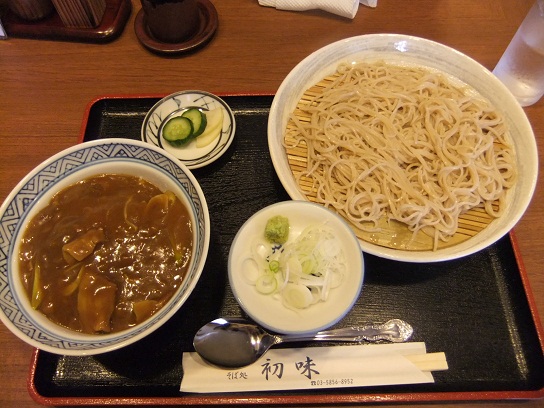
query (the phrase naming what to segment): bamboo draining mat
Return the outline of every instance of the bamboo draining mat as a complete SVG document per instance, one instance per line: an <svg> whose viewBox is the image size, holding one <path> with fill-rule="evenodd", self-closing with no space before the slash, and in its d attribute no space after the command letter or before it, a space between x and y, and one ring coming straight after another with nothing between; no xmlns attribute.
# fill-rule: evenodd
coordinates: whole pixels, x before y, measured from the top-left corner
<svg viewBox="0 0 544 408"><path fill-rule="evenodd" d="M432 250L434 246L434 239L431 232L427 233L421 231L414 235L408 228L406 224L395 221L388 221L384 218L379 223L380 231L374 232L363 231L350 223L357 237L362 240L388 248L416 251L425 251ZM437 250L455 245L467 240L477 234L489 225L495 218L487 214L482 205L474 208L463 214L459 219L458 230L447 242L438 241ZM305 142L301 142L295 147L287 147L286 151L290 168L301 190L309 201L318 202L315 189L310 178L300 175L306 171L307 161L307 150ZM332 75L325 78L305 92L294 111L294 115L302 122L309 122L309 117L303 108L312 103L312 99L319 95L327 85L334 81L336 76ZM297 132L296 125L290 119L286 127L285 146L293 146L295 142L294 136ZM494 205L495 210L499 209L497 201ZM348 222L350 221L340 213Z"/></svg>

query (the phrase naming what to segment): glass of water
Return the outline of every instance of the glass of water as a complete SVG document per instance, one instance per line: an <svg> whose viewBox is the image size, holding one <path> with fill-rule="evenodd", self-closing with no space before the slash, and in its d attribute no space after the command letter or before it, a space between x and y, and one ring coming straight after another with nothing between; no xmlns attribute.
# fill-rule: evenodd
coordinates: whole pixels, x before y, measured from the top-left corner
<svg viewBox="0 0 544 408"><path fill-rule="evenodd" d="M498 63L493 72L509 89L522 106L528 106L537 102L544 94L544 0L537 0L520 26Z"/></svg>

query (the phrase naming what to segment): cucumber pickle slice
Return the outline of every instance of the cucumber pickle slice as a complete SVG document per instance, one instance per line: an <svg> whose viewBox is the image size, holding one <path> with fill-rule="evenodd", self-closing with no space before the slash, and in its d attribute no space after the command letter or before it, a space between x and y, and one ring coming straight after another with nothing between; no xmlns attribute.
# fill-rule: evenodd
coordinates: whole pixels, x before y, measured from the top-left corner
<svg viewBox="0 0 544 408"><path fill-rule="evenodd" d="M172 145L177 147L185 145L204 132L207 125L207 119L205 114L197 108L191 108L187 110L180 116L172 118L164 125L163 132L163 136L166 141Z"/></svg>
<svg viewBox="0 0 544 408"><path fill-rule="evenodd" d="M193 137L194 130L192 121L186 117L180 116L182 117L175 117L171 119L164 125L163 132L163 136L165 140L174 146L181 146L191 141Z"/></svg>
<svg viewBox="0 0 544 408"><path fill-rule="evenodd" d="M207 119L205 114L200 110L196 108L190 108L182 114L182 117L185 117L192 121L193 127L193 136L198 136L203 133L207 125Z"/></svg>

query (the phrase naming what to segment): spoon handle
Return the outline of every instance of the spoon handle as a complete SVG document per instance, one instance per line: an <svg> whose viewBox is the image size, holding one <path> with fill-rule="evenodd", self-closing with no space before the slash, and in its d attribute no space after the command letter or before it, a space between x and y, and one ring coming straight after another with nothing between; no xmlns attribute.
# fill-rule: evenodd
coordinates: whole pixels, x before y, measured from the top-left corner
<svg viewBox="0 0 544 408"><path fill-rule="evenodd" d="M305 341L334 341L357 342L371 342L386 341L398 343L407 341L411 336L413 332L412 326L403 320L397 319L393 319L381 324L377 323L371 323L356 327L349 327L318 332L314 334L298 335L285 335L279 336L282 342Z"/></svg>

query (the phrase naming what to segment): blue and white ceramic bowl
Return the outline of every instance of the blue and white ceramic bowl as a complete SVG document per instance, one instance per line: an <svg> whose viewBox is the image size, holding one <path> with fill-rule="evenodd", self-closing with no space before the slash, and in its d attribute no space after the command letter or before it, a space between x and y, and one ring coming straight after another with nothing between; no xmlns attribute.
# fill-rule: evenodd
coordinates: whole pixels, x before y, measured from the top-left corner
<svg viewBox="0 0 544 408"><path fill-rule="evenodd" d="M193 175L178 159L159 148L142 142L125 139L103 139L73 146L53 156L34 169L15 187L0 208L0 302L1 306L0 319L14 334L32 346L53 353L67 355L91 355L115 350L135 342L157 329L179 310L193 290L201 275L209 248L210 224L207 203L200 187ZM22 286L18 268L18 250L20 239L28 222L41 208L45 207L56 192L80 180L103 173L115 173L141 176L163 190L171 190L186 204L193 219L195 243L190 266L184 283L167 304L148 320L126 331L102 335L83 334L66 329L51 322L42 314L32 308Z"/></svg>

